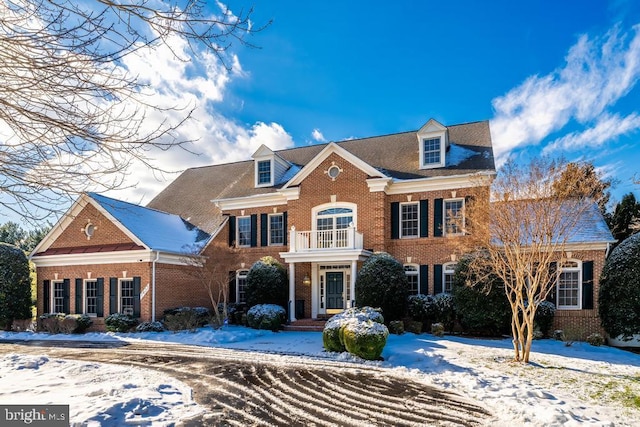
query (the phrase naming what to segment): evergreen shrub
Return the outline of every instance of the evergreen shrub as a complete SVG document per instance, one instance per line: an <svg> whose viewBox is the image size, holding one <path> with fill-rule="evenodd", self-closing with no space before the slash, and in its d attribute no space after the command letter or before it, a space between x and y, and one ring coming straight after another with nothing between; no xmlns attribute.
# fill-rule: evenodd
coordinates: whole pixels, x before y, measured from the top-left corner
<svg viewBox="0 0 640 427"><path fill-rule="evenodd" d="M288 299L288 281L286 269L277 260L269 256L267 256L254 263L247 274L245 290L245 294L247 306L252 307L259 304L273 304L286 307Z"/></svg>
<svg viewBox="0 0 640 427"><path fill-rule="evenodd" d="M386 321L402 319L405 315L407 308L408 284L403 265L387 253L382 252L374 254L365 261L357 277L355 285L355 295L357 306L380 307Z"/></svg>
<svg viewBox="0 0 640 427"><path fill-rule="evenodd" d="M32 315L31 309L33 304L31 292L31 285L29 263L25 253L19 248L13 245L5 243L0 243L0 328L6 330L10 330L14 320L31 319Z"/></svg>

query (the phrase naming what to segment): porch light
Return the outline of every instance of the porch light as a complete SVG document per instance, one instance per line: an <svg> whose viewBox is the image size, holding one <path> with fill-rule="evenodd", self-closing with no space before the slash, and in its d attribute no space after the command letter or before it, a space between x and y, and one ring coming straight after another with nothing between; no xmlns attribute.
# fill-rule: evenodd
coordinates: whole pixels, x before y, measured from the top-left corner
<svg viewBox="0 0 640 427"><path fill-rule="evenodd" d="M311 281L308 275L306 274L302 281L303 285L308 286L312 285L311 284Z"/></svg>

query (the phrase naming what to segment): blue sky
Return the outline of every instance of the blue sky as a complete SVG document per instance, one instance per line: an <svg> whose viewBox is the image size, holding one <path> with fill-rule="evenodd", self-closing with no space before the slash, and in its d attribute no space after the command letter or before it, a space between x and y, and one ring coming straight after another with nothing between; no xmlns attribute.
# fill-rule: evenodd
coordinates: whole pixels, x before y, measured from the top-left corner
<svg viewBox="0 0 640 427"><path fill-rule="evenodd" d="M495 154L500 163L510 157L521 161L543 154L573 160L591 160L601 172L619 181L612 194L615 202L630 190L640 197L640 185L631 181L635 173L640 180L640 25L640 2L635 0L491 1L354 1L231 0L228 4L233 12L254 5L253 20L258 27L272 20L272 24L248 39L259 49L234 44L226 53L229 70L213 54L203 51L190 52L184 40L170 37L168 47L139 51L139 55L126 57L120 66L148 85L144 89L148 102L165 107L175 106L193 108L193 119L172 135L188 142L186 149L152 150L148 154L158 170L134 163L125 179L124 189L108 192L108 196L144 205L185 168L249 159L262 143L275 150L317 143L415 130L432 117L446 125L490 119ZM152 131L164 120L176 123L184 112L172 110L164 117L154 110L143 127ZM210 1L210 13L220 13Z"/></svg>

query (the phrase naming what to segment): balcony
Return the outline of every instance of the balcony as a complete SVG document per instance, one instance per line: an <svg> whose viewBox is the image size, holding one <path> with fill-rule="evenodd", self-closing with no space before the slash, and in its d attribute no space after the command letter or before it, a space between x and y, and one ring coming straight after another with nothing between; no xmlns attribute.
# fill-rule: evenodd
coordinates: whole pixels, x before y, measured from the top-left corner
<svg viewBox="0 0 640 427"><path fill-rule="evenodd" d="M339 229L304 231L297 231L293 226L289 232L289 251L279 254L284 258L286 262L316 262L351 261L364 260L370 256L371 252L363 249L363 234L356 231L355 227L351 226L347 228Z"/></svg>

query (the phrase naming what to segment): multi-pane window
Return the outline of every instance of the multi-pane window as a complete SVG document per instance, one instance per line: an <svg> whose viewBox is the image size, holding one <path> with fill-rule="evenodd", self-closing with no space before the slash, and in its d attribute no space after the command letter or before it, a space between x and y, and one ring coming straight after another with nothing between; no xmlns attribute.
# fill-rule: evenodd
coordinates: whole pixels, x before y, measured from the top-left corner
<svg viewBox="0 0 640 427"><path fill-rule="evenodd" d="M451 293L453 288L454 275L456 266L456 263L449 263L443 265L443 293Z"/></svg>
<svg viewBox="0 0 640 427"><path fill-rule="evenodd" d="M132 279L120 279L120 309L121 313L130 315L134 315L134 283Z"/></svg>
<svg viewBox="0 0 640 427"><path fill-rule="evenodd" d="M251 219L248 215L244 217L237 217L237 246L242 247L247 247L251 246Z"/></svg>
<svg viewBox="0 0 640 427"><path fill-rule="evenodd" d="M401 219L400 223L401 229L401 237L405 238L410 237L418 237L419 233L419 207L418 203L402 203L401 206Z"/></svg>
<svg viewBox="0 0 640 427"><path fill-rule="evenodd" d="M95 315L97 314L98 284L96 280L86 280L85 283L85 313Z"/></svg>
<svg viewBox="0 0 640 427"><path fill-rule="evenodd" d="M246 297L245 292L248 270L240 270L236 272L236 301L239 303L246 303Z"/></svg>
<svg viewBox="0 0 640 427"><path fill-rule="evenodd" d="M274 214L269 216L269 245L284 245L284 214Z"/></svg>
<svg viewBox="0 0 640 427"><path fill-rule="evenodd" d="M408 287L409 295L415 295L419 294L419 270L417 265L404 265L404 269L408 283Z"/></svg>
<svg viewBox="0 0 640 427"><path fill-rule="evenodd" d="M445 234L450 235L463 234L464 226L464 199L452 199L450 200L444 200L444 207L445 229Z"/></svg>
<svg viewBox="0 0 640 427"><path fill-rule="evenodd" d="M441 163L441 139L438 137L434 138L423 139L423 165L436 165Z"/></svg>
<svg viewBox="0 0 640 427"><path fill-rule="evenodd" d="M557 298L558 308L568 308L579 309L581 298L580 293L581 277L581 267L579 262L575 261L565 261L560 267L557 286Z"/></svg>
<svg viewBox="0 0 640 427"><path fill-rule="evenodd" d="M270 159L265 161L259 161L257 165L258 173L258 185L271 184L271 163Z"/></svg>
<svg viewBox="0 0 640 427"><path fill-rule="evenodd" d="M61 281L54 281L52 284L52 296L53 294L52 303L52 311L50 312L57 313L64 313L64 283Z"/></svg>

